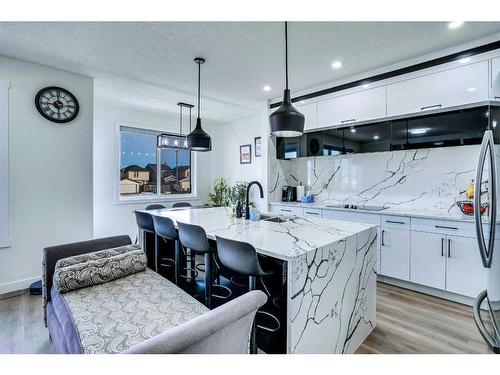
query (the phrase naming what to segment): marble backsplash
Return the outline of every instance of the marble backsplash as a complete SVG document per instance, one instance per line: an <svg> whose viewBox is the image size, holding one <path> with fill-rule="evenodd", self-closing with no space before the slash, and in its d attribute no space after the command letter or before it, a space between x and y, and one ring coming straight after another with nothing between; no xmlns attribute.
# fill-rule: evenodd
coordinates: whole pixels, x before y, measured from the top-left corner
<svg viewBox="0 0 500 375"><path fill-rule="evenodd" d="M373 206L396 207L403 209L429 210L447 212L460 212L454 202L465 198L464 192L473 177L474 179L480 145L373 153L339 156L324 156L284 160L270 159L269 192L270 202L281 201L281 187L285 185L297 185L300 181L315 197L315 202L322 204L354 204L360 206Z"/></svg>

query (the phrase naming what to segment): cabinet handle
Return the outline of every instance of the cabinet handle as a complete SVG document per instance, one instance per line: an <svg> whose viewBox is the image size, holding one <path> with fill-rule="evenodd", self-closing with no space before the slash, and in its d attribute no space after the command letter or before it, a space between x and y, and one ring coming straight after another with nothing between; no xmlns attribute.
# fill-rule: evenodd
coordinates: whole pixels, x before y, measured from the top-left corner
<svg viewBox="0 0 500 375"><path fill-rule="evenodd" d="M435 108L440 108L443 106L440 104L435 104L437 105L433 105L421 107L421 110L423 110Z"/></svg>
<svg viewBox="0 0 500 375"><path fill-rule="evenodd" d="M385 230L382 230L381 235L381 246L385 246L384 241L384 236Z"/></svg>
<svg viewBox="0 0 500 375"><path fill-rule="evenodd" d="M444 254L444 238L441 238L441 255L443 258Z"/></svg>
<svg viewBox="0 0 500 375"><path fill-rule="evenodd" d="M494 99L500 99L500 96L494 96Z"/></svg>
<svg viewBox="0 0 500 375"><path fill-rule="evenodd" d="M399 221L386 220L386 223L399 224L405 224L405 222Z"/></svg>
<svg viewBox="0 0 500 375"><path fill-rule="evenodd" d="M319 215L319 213L315 212L309 212L307 211L304 213L314 215Z"/></svg>
<svg viewBox="0 0 500 375"><path fill-rule="evenodd" d="M342 124L345 123L357 121L354 119L349 119L347 120L342 120L341 122Z"/></svg>
<svg viewBox="0 0 500 375"><path fill-rule="evenodd" d="M286 212L291 212L291 209L285 209L281 208L280 210Z"/></svg>
<svg viewBox="0 0 500 375"><path fill-rule="evenodd" d="M448 258L451 258L451 240L449 237L448 242Z"/></svg>
<svg viewBox="0 0 500 375"><path fill-rule="evenodd" d="M445 229L458 230L458 228L457 227L443 226L439 225L435 225L435 228L441 229Z"/></svg>

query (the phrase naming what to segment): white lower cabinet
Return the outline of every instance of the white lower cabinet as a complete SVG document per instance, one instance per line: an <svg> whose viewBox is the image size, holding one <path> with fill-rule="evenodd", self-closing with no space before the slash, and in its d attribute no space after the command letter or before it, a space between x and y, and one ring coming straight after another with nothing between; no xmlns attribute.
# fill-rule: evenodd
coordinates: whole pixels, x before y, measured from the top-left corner
<svg viewBox="0 0 500 375"><path fill-rule="evenodd" d="M486 288L486 273L482 265L475 238L464 237L439 233L432 233L412 231L411 238L411 254L410 281L419 284L470 297L475 297Z"/></svg>
<svg viewBox="0 0 500 375"><path fill-rule="evenodd" d="M277 205L273 204L275 205L271 205L271 212L281 214L279 215L290 216L294 215L297 216L303 216L303 209L300 207L296 207L289 205Z"/></svg>
<svg viewBox="0 0 500 375"><path fill-rule="evenodd" d="M447 249L446 286L446 290L451 292L473 297L475 297L486 288L486 272L481 260L476 239L464 237L447 235Z"/></svg>
<svg viewBox="0 0 500 375"><path fill-rule="evenodd" d="M409 281L410 269L410 232L409 228L401 228L386 227L382 226L380 237L380 274L383 275L407 281Z"/></svg>
<svg viewBox="0 0 500 375"><path fill-rule="evenodd" d="M412 231L411 237L410 282L445 290L446 251L446 235L435 233Z"/></svg>

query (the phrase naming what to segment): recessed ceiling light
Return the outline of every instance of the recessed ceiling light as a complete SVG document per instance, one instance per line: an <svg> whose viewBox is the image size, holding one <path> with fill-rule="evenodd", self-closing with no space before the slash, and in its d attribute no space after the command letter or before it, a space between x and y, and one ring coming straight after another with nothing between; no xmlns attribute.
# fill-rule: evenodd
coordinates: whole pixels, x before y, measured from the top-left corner
<svg viewBox="0 0 500 375"><path fill-rule="evenodd" d="M267 92L271 91L271 86L267 85L266 84L263 88L263 90Z"/></svg>
<svg viewBox="0 0 500 375"><path fill-rule="evenodd" d="M306 101L302 100L298 102L301 104L304 104L305 102Z"/></svg>
<svg viewBox="0 0 500 375"><path fill-rule="evenodd" d="M342 66L342 62L338 61L335 61L331 64L332 68L337 69L341 68Z"/></svg>
<svg viewBox="0 0 500 375"><path fill-rule="evenodd" d="M414 129L410 130L410 133L414 135L424 134L427 133L427 128L416 128L418 129Z"/></svg>
<svg viewBox="0 0 500 375"><path fill-rule="evenodd" d="M368 84L363 84L362 87L363 88L365 89L370 87L370 85Z"/></svg>
<svg viewBox="0 0 500 375"><path fill-rule="evenodd" d="M380 139L379 138L379 136L378 135L374 135L373 139L376 140Z"/></svg>
<svg viewBox="0 0 500 375"><path fill-rule="evenodd" d="M452 29L456 29L462 26L465 23L462 21L451 21L453 22L449 22L448 27L448 28Z"/></svg>
<svg viewBox="0 0 500 375"><path fill-rule="evenodd" d="M476 88L474 87L469 87L468 90L470 92L476 91Z"/></svg>
<svg viewBox="0 0 500 375"><path fill-rule="evenodd" d="M356 131L357 130L353 127L351 127L350 130L351 133L355 133Z"/></svg>
<svg viewBox="0 0 500 375"><path fill-rule="evenodd" d="M466 57L461 59L460 58L459 63L463 64L467 63L471 61L471 58L470 57Z"/></svg>

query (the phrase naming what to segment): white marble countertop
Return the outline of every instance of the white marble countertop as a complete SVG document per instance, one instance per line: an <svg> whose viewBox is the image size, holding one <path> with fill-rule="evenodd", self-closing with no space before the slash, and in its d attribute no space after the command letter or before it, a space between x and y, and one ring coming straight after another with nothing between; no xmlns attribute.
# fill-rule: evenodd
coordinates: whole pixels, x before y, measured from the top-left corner
<svg viewBox="0 0 500 375"><path fill-rule="evenodd" d="M376 226L374 225L357 223L348 221L314 218L302 218L296 217L287 222L279 223L260 220L253 221L232 217L230 208L222 207L191 209L174 210L170 209L163 209L144 211L153 215L170 217L174 222L180 222L198 225L204 228L208 238L213 239L217 236L245 242L252 244L258 252L267 255L280 259L289 260L317 249L337 242ZM269 216L279 216L270 212Z"/></svg>
<svg viewBox="0 0 500 375"><path fill-rule="evenodd" d="M386 209L373 211L356 209L348 209L341 207L332 207L327 204L313 203L289 202L271 202L270 205L281 205L308 208L313 208L351 212L368 213L380 215L388 215L403 216L419 218L433 219L455 221L469 222L474 223L474 217L457 212L459 208L454 212L448 212L440 210L416 209L407 209L395 207L390 207ZM497 225L499 222L497 219Z"/></svg>

